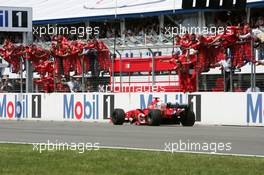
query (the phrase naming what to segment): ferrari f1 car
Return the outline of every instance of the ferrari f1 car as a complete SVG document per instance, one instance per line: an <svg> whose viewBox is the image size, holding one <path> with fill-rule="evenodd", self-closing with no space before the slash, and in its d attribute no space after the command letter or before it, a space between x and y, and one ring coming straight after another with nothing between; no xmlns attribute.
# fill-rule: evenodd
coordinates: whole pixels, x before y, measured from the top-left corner
<svg viewBox="0 0 264 175"><path fill-rule="evenodd" d="M180 124L180 123L184 126L193 126L195 122L195 114L190 108L188 104L181 104L163 103L158 99L160 98L154 98L151 104L145 109L139 109L133 110L126 112L122 109L114 109L114 110L111 116L111 120L114 125L121 125L126 122L127 123L129 123L137 125L143 125L158 126L162 123L164 122L168 122L176 124Z"/></svg>

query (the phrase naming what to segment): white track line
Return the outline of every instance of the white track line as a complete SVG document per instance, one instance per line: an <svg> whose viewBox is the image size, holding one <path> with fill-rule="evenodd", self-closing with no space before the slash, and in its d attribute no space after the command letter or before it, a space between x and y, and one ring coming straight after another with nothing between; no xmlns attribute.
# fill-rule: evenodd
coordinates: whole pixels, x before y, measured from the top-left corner
<svg viewBox="0 0 264 175"><path fill-rule="evenodd" d="M197 154L212 155L225 156L229 156L246 157L251 157L264 158L264 155L258 155L242 154L224 153L205 152L183 151L173 151L173 153L169 151L160 149L152 149L142 148L126 147L122 147L104 146L99 146L99 148L108 149L125 150L143 151L160 152L165 152L173 154L176 153L180 153ZM33 145L38 143L22 142L16 142L4 141L0 141L0 144L14 144L29 145Z"/></svg>

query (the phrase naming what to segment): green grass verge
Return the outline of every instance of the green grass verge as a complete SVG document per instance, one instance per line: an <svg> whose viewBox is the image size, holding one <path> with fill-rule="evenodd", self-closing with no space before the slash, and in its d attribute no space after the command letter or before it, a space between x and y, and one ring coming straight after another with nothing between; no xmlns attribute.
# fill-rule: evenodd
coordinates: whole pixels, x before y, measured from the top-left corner
<svg viewBox="0 0 264 175"><path fill-rule="evenodd" d="M33 146L29 145L0 144L0 175L21 175L26 174L31 175L35 174L40 175L91 175L103 174L106 175L132 175L136 174L143 175L161 175L165 174L172 175L178 174L183 175L251 175L259 175L264 174L264 158L210 155L176 153L139 151L102 149L97 151L87 151L81 155L76 151L58 151L50 152L46 151L40 154L39 152L33 150Z"/></svg>

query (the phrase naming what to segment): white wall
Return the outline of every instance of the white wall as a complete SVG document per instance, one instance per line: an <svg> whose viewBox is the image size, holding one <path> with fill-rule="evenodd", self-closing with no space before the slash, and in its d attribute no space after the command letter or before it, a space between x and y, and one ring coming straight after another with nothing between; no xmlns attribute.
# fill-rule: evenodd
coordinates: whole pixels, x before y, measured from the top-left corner
<svg viewBox="0 0 264 175"><path fill-rule="evenodd" d="M0 94L0 120L49 120L60 121L105 121L106 118L109 118L111 112L115 108L122 108L125 110L129 110L142 107L147 105L148 101L151 102L151 94L142 93L130 93L132 94L124 93L113 94L99 93L80 93L76 94L64 93L55 93L53 94ZM159 97L165 102L186 102L186 95L179 93L169 93L163 94L152 94L153 97ZM19 103L22 102L22 116L18 116L21 109ZM17 115L16 116L15 111L17 111Z"/></svg>

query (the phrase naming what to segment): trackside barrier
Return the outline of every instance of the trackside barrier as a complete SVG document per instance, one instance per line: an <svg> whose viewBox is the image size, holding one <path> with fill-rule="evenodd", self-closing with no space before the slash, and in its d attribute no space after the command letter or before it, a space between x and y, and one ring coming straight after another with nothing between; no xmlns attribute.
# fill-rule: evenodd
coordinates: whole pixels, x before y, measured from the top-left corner
<svg viewBox="0 0 264 175"><path fill-rule="evenodd" d="M103 93L80 93L76 94L64 93L54 93L50 94L0 94L0 120L33 120L56 121L84 121L91 122L95 121L102 122L108 122L110 115L115 108L122 108L127 110L147 107L151 102L153 97L160 97L161 100L165 102L171 102L186 103L187 95L180 93L159 93L155 94L139 93L128 94L126 93L111 94Z"/></svg>
<svg viewBox="0 0 264 175"><path fill-rule="evenodd" d="M0 120L32 120L55 121L70 121L101 122L108 122L110 115L115 108L123 108L125 111L133 109L144 108L150 103L153 97L159 97L163 102L182 103L189 103L196 115L197 123L208 125L228 125L251 126L264 126L263 109L263 105L264 93L211 93L194 93L190 94L176 93L156 93L152 94L142 93L118 93L114 94L100 93L84 93L72 94L68 93L38 94L0 94Z"/></svg>
<svg viewBox="0 0 264 175"><path fill-rule="evenodd" d="M230 93L201 93L195 94L201 97L200 104L196 104L201 108L201 124L210 125L228 125L249 126L264 126L263 109L263 105L264 93L242 93L244 92L238 93Z"/></svg>

